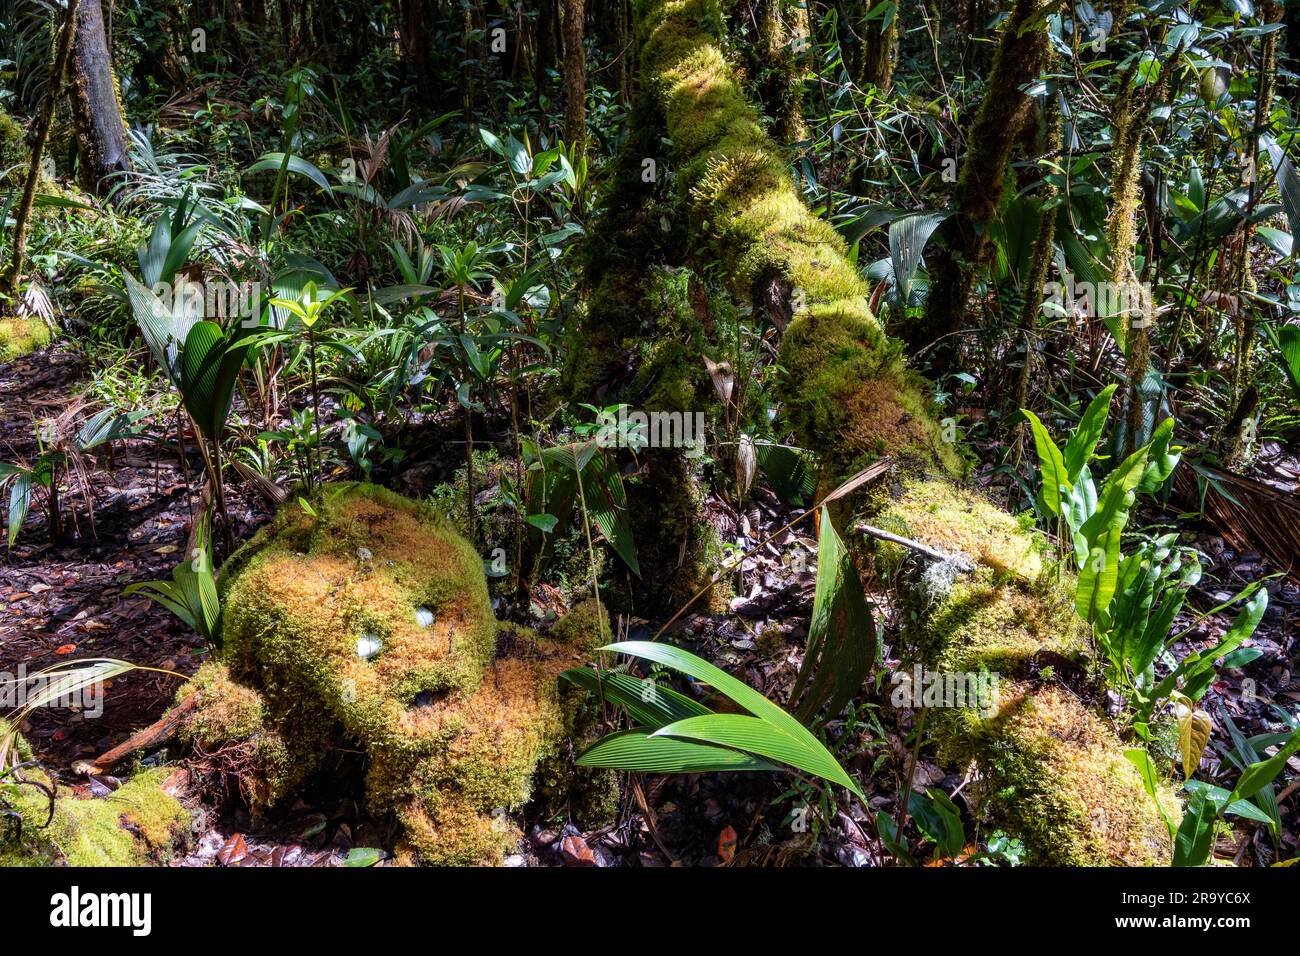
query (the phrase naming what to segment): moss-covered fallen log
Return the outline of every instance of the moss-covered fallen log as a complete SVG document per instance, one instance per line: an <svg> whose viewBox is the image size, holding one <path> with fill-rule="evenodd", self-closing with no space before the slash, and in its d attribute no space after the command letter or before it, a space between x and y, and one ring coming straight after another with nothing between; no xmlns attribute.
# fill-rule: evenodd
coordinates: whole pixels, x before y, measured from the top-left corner
<svg viewBox="0 0 1300 956"><path fill-rule="evenodd" d="M801 442L819 453L831 475L842 477L888 454L897 464L892 480L867 506L876 521L942 551L961 553L979 565L972 577L937 588L932 574L905 588L913 615L905 635L930 668L1005 672L1007 691L991 716L958 709L935 723L941 752L959 763L975 760L986 786L988 811L1024 839L1035 862L1071 864L1141 864L1168 860L1168 835L1117 735L1079 699L1027 663L1046 651L1070 659L1084 644L1070 611L1069 582L1044 566L1029 532L999 508L961 488L962 457L930 407L928 385L906 366L900 345L887 337L867 304L866 288L833 227L811 214L797 192L785 157L746 98L724 50L724 23L717 0L642 0L637 5L639 50L645 81L664 114L681 198L705 242L696 257L716 260L733 295L785 328L779 356L787 374L782 391L786 419Z"/></svg>
<svg viewBox="0 0 1300 956"><path fill-rule="evenodd" d="M191 815L171 791L169 783L176 768L158 767L140 772L117 789L102 797L80 797L62 788L34 763L32 753L21 736L15 736L10 771L0 781L0 803L7 812L0 834L0 866L105 866L124 867L166 864L185 844L190 837ZM8 732L8 726L0 719L0 737Z"/></svg>

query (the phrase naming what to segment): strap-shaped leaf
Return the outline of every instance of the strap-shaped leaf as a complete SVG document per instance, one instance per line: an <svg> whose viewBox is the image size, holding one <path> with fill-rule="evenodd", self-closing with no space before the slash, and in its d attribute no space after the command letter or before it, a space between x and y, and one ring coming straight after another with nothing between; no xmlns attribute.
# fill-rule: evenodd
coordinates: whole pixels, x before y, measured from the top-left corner
<svg viewBox="0 0 1300 956"><path fill-rule="evenodd" d="M1122 462L1109 477L1101 493L1097 510L1079 530L1086 542L1088 556L1080 571L1076 593L1076 610L1085 621L1094 622L1107 609L1114 594L1118 580L1120 547L1123 530L1127 525L1137 486L1142 477L1147 461L1147 448L1143 447Z"/></svg>
<svg viewBox="0 0 1300 956"><path fill-rule="evenodd" d="M314 165L297 154L289 154L286 170L309 179L318 186L327 194L332 196L333 191L325 175ZM271 169L278 170L285 165L285 157L281 151L266 152L244 171L248 173Z"/></svg>
<svg viewBox="0 0 1300 956"><path fill-rule="evenodd" d="M670 688L646 678L642 679L627 674L606 672L602 676L590 667L568 669L558 676L625 709L636 722L650 729L655 729L685 718L710 714L710 709Z"/></svg>
<svg viewBox="0 0 1300 956"><path fill-rule="evenodd" d="M608 645L600 649L614 653L619 653L654 661L676 669L712 686L751 714L783 733L801 746L805 754L819 751L834 764L834 760L819 741L794 717L759 693L715 666L693 654L670 645L647 641L625 641ZM839 765L835 763L839 776L826 778L847 781L846 786L860 797L861 792ZM718 714L707 717L689 718L696 721L711 720ZM681 729L683 722L668 726Z"/></svg>
<svg viewBox="0 0 1300 956"><path fill-rule="evenodd" d="M612 733L598 741L577 757L576 764L580 766L663 774L748 770L759 771L772 771L780 768L751 755L727 748L671 737L654 736L652 731L641 728Z"/></svg>
<svg viewBox="0 0 1300 956"><path fill-rule="evenodd" d="M704 716L688 718L660 728L653 736L672 736L729 747L778 761L847 788L856 795L863 797L859 788L829 752L816 739L794 738L760 718L737 714L713 714Z"/></svg>
<svg viewBox="0 0 1300 956"><path fill-rule="evenodd" d="M835 529L827 508L823 506L820 525L816 588L805 653L790 698L799 702L798 715L807 723L824 704L831 715L837 714L860 688L876 658L877 642L875 623L865 599L855 564Z"/></svg>
<svg viewBox="0 0 1300 956"><path fill-rule="evenodd" d="M650 660L673 668L713 687L754 716L760 717L792 736L815 739L797 719L756 691L712 664L687 651L668 644L648 641L623 641L604 646L600 650Z"/></svg>
<svg viewBox="0 0 1300 956"><path fill-rule="evenodd" d="M1142 493L1151 494L1157 491L1169 477L1181 458L1181 449L1170 447L1173 434L1174 424L1173 418L1166 418L1155 428L1148 446L1148 460L1138 491Z"/></svg>
<svg viewBox="0 0 1300 956"><path fill-rule="evenodd" d="M1300 751L1300 729L1293 732L1287 743L1272 757L1250 764L1242 773L1230 797L1230 802L1248 799L1273 782L1286 765L1291 756Z"/></svg>

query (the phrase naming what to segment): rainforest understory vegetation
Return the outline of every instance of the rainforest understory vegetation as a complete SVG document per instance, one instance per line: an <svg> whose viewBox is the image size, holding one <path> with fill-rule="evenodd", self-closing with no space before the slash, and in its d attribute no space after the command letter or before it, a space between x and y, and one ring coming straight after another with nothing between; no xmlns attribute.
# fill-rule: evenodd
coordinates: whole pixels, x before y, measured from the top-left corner
<svg viewBox="0 0 1300 956"><path fill-rule="evenodd" d="M1300 8L1266 0L1153 0L1115 4L955 0L446 0L178 3L155 0L0 0L0 864L7 866L1283 866L1300 858L1300 323L1298 92Z"/></svg>

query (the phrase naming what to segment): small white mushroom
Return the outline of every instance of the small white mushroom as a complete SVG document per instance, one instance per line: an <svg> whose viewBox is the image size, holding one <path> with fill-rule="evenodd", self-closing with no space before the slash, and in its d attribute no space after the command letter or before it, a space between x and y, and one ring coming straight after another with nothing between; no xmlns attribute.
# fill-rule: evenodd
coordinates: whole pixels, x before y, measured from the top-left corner
<svg viewBox="0 0 1300 956"><path fill-rule="evenodd" d="M416 623L423 628L429 628L434 622L435 617L432 610L424 606L416 607L415 613Z"/></svg>

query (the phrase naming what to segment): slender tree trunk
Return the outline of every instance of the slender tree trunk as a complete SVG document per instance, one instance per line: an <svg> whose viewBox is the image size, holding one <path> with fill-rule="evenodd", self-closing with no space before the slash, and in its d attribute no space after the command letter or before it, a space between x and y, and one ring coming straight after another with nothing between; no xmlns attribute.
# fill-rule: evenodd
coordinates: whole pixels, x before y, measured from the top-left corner
<svg viewBox="0 0 1300 956"><path fill-rule="evenodd" d="M623 103L631 103L631 75L630 64L632 56L629 0L613 0L610 13L614 19L614 35L616 63L616 84Z"/></svg>
<svg viewBox="0 0 1300 956"><path fill-rule="evenodd" d="M1257 329L1257 309L1247 305L1247 293L1257 291L1253 273L1252 250L1256 229L1254 222L1247 222L1243 228L1237 289L1237 332L1232 393L1236 418L1246 398ZM1250 138L1252 155L1258 155L1256 143L1259 136L1268 132L1276 83L1278 30L1262 36L1254 123L1255 131ZM1241 464L1250 448L1240 428L1225 437L1231 442L1228 459L1230 464ZM1253 209L1257 201L1258 185L1254 162L1246 166L1244 177L1249 191L1248 207ZM1282 18L1282 5L1268 1L1261 13L1265 23L1274 23Z"/></svg>
<svg viewBox="0 0 1300 956"><path fill-rule="evenodd" d="M111 174L129 169L126 132L105 26L101 0L80 0L72 58L73 81L70 93L71 109L82 167L82 179L88 191L102 196L111 184L107 179Z"/></svg>
<svg viewBox="0 0 1300 956"><path fill-rule="evenodd" d="M462 12L462 28L463 64L461 70L461 88L462 110L466 123L473 126L475 122L474 76L471 61L476 59L473 37L474 25L474 6L465 3Z"/></svg>
<svg viewBox="0 0 1300 956"><path fill-rule="evenodd" d="M550 85L549 74L555 67L559 43L558 38L560 17L559 0L541 0L537 22L536 53L534 67L534 80L538 91L543 91Z"/></svg>
<svg viewBox="0 0 1300 956"><path fill-rule="evenodd" d="M889 24L885 26L883 17L863 22L861 26L863 33L862 55L859 85L870 84L887 93L892 87L893 76L896 63L899 38L899 28L898 15L901 10L896 10Z"/></svg>
<svg viewBox="0 0 1300 956"><path fill-rule="evenodd" d="M1145 387L1151 355L1149 328L1154 320L1154 305L1145 285L1139 282L1133 264L1137 238L1137 218L1141 203L1142 146L1146 133L1145 118L1152 102L1159 97L1173 71L1167 71L1160 84L1140 90L1135 85L1136 68L1132 65L1122 79L1116 96L1112 121L1111 178L1111 208L1106 227L1112 256L1110 275L1112 301L1120 307L1126 357L1128 406L1126 444L1130 452L1140 445L1155 422L1151 407L1152 396L1147 394Z"/></svg>
<svg viewBox="0 0 1300 956"><path fill-rule="evenodd" d="M1037 333L1047 275L1054 253L1055 224L1057 213L1054 202L1059 190L1044 176L1040 179L1037 196L1041 213L1039 228L1024 289L1024 298L1020 319L1024 342L1024 362L1017 388L1017 408L1028 408L1030 389L1038 347ZM1046 95L1047 103L1044 113L1044 135L1042 145L1042 156L1053 161L1062 144L1062 115L1060 107L1060 94L1054 83L1050 84ZM1021 443L1030 437L1028 422L1023 422L1018 432Z"/></svg>
<svg viewBox="0 0 1300 956"><path fill-rule="evenodd" d="M586 130L585 123L585 90L586 68L583 40L585 35L585 0L564 0L564 66L565 88L565 136L569 145L578 144L580 149L585 149Z"/></svg>
<svg viewBox="0 0 1300 956"><path fill-rule="evenodd" d="M23 267L28 226L53 117L67 69L74 37L77 29L77 14L80 0L69 0L68 10L51 67L48 95L37 123L35 138L31 150L23 193L15 217L11 264L0 285L5 294L15 294Z"/></svg>
<svg viewBox="0 0 1300 956"><path fill-rule="evenodd" d="M955 193L955 214L947 224L948 255L938 260L938 267L928 296L924 320L908 331L913 347L936 343L930 362L937 370L950 366L958 354L954 334L964 327L968 300L978 272L989 252L988 227L998 212L1014 144L1032 115L1033 100L1020 91L1046 66L1049 47L1046 17L1055 6L1055 0L1017 0L1003 29L986 91L969 134L967 151Z"/></svg>
<svg viewBox="0 0 1300 956"><path fill-rule="evenodd" d="M430 60L426 19L432 15L427 0L403 0L401 6L402 24L400 29L399 44L407 78L414 83L421 97L427 97L431 91Z"/></svg>

